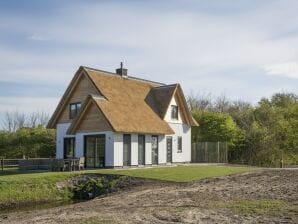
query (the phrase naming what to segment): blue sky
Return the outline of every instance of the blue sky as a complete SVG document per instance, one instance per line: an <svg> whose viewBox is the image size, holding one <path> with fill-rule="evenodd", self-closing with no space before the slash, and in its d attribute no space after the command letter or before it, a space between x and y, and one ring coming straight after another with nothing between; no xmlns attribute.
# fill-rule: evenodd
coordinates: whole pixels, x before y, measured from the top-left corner
<svg viewBox="0 0 298 224"><path fill-rule="evenodd" d="M8 110L17 110L25 112L38 111L52 113L72 77L79 66L83 65L113 72L123 60L131 75L167 83L181 83L186 95L191 91L209 93L215 96L223 94L234 100L240 99L254 103L264 96L268 97L275 92L282 91L298 93L298 1L276 0L248 1L239 0L197 1L192 0L170 1L94 1L90 0L80 1L67 1L59 0L43 1L35 0L17 1L0 1L0 114Z"/></svg>

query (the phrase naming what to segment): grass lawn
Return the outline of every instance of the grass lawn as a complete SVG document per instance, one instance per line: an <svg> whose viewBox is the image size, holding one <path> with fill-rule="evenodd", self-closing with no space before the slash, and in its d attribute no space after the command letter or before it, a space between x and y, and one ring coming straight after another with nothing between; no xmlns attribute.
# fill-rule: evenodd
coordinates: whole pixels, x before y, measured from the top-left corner
<svg viewBox="0 0 298 224"><path fill-rule="evenodd" d="M188 182L202 179L207 178L224 176L234 174L246 172L251 172L255 170L255 168L247 167L220 166L207 166L191 165L187 166L179 165L181 166L169 167L148 168L140 169L136 169L114 170L99 170L98 173L109 174L114 174L125 175L135 177L145 178L165 181L182 182Z"/></svg>
<svg viewBox="0 0 298 224"><path fill-rule="evenodd" d="M135 177L146 178L165 181L184 182L188 182L205 178L217 177L239 173L255 171L255 169L247 167L217 166L190 166L161 167L155 168L131 169L124 169L120 170L110 169L89 170L77 172L36 172L26 173L11 169L4 172L0 171L0 209L11 206L20 205L20 207L29 203L34 203L62 201L66 201L71 199L71 192L66 188L57 189L57 183L61 182L62 183L76 175L85 174L112 174L125 175Z"/></svg>
<svg viewBox="0 0 298 224"><path fill-rule="evenodd" d="M60 202L65 202L69 200L69 193L67 189L65 189L58 191L56 183L59 182L63 182L75 174L67 173L42 172L24 173L20 173L17 171L10 170L5 172L0 171L0 209L10 208L24 207L30 204L35 205L43 203Z"/></svg>
<svg viewBox="0 0 298 224"><path fill-rule="evenodd" d="M232 210L236 213L247 214L267 214L271 215L275 214L276 215L285 210L288 206L286 202L279 200L270 200L266 199L268 200L253 200L233 201L226 203L226 207Z"/></svg>

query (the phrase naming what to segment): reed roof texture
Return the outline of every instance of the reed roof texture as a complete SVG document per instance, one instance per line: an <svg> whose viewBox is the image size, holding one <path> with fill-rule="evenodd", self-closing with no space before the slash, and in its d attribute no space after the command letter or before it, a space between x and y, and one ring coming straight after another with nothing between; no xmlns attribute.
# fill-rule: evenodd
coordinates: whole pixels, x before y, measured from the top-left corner
<svg viewBox="0 0 298 224"><path fill-rule="evenodd" d="M169 85L165 85L161 83L154 82L133 77L123 77L117 74L102 71L84 67L82 67L85 73L90 79L99 91L99 96L89 95L83 104L80 112L77 116L81 117L85 107L89 103L86 101L91 101L96 104L107 120L115 132L128 133L161 134L173 134L174 132L166 121L163 119L171 100L177 89L181 90L179 84ZM84 122L77 117L73 122L68 131L69 134L74 134L78 125L77 122ZM190 125L197 125L186 107L184 110L187 114L186 122ZM58 117L59 112L57 112Z"/></svg>

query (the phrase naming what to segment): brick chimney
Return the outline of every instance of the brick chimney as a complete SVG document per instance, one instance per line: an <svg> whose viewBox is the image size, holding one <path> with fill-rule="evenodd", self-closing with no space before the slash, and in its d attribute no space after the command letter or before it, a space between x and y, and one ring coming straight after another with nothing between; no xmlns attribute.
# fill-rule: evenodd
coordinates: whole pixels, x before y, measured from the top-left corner
<svg viewBox="0 0 298 224"><path fill-rule="evenodd" d="M120 63L120 68L116 69L116 73L121 76L123 77L127 77L127 71L129 71L125 68L123 68L123 62Z"/></svg>

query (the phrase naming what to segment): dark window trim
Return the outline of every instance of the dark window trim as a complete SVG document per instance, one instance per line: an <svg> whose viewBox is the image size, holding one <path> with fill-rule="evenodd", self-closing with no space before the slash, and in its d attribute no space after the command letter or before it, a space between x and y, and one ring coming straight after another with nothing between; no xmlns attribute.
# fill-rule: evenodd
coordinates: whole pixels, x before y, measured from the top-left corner
<svg viewBox="0 0 298 224"><path fill-rule="evenodd" d="M122 140L123 144L123 167L124 165L124 141L125 135L127 138L128 136L130 140L129 145L130 147L129 148L130 152L129 155L130 153L129 164L127 164L127 166L131 166L131 164L132 160L131 162L132 153L131 155L132 149L132 135L130 134L123 134L123 142Z"/></svg>
<svg viewBox="0 0 298 224"><path fill-rule="evenodd" d="M144 165L146 165L146 135L140 134L138 136L138 153L139 151L139 138L140 136L144 137Z"/></svg>
<svg viewBox="0 0 298 224"><path fill-rule="evenodd" d="M178 106L176 105L171 105L171 118L176 120L180 119L179 118L178 112L179 114ZM176 108L176 112L175 115L173 111L175 111L172 109Z"/></svg>
<svg viewBox="0 0 298 224"><path fill-rule="evenodd" d="M73 157L74 159L76 154L75 145L76 147L75 137L64 137L63 142L63 158L66 159L67 159L66 156L66 152L65 148L66 146L66 142L67 140L71 140L72 138L73 142Z"/></svg>
<svg viewBox="0 0 298 224"><path fill-rule="evenodd" d="M168 139L170 139L171 143L171 162L170 163L174 162L173 161L173 137L171 136L166 136L166 159L167 163L168 163L167 159L168 161Z"/></svg>
<svg viewBox="0 0 298 224"><path fill-rule="evenodd" d="M183 139L182 141L182 136L177 136L177 153L182 153L183 149L182 143ZM179 139L181 139L181 149L179 149Z"/></svg>
<svg viewBox="0 0 298 224"><path fill-rule="evenodd" d="M81 102L73 102L75 103L70 103L69 106L69 117L70 119L74 119L76 115L77 115L79 111L77 106L79 103L81 107ZM71 112L71 106L74 105L76 106L76 113L74 117L72 117Z"/></svg>
<svg viewBox="0 0 298 224"><path fill-rule="evenodd" d="M155 137L157 138L157 164L153 164L152 161L152 157L151 160L151 164L154 165L158 165L159 163L159 136L157 135L152 135L151 140L151 151L152 149L152 138Z"/></svg>
<svg viewBox="0 0 298 224"><path fill-rule="evenodd" d="M105 158L106 160L106 134L85 134L84 137L84 151L83 149L84 153L83 151L84 154L83 154L85 158L85 162L84 167L86 167L87 163L86 151L87 141L86 142L87 137L104 137L105 141L105 147L104 152L105 150L104 156L105 154ZM105 160L104 162L104 167L106 166L105 164Z"/></svg>

